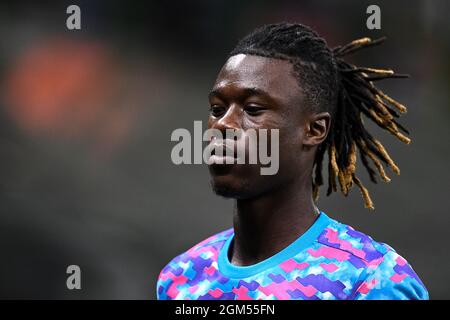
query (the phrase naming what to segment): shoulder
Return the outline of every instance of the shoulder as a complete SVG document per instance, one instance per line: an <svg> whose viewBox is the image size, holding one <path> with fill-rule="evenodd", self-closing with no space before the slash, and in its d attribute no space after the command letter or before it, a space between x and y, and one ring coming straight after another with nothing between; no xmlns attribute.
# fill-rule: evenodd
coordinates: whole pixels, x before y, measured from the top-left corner
<svg viewBox="0 0 450 320"><path fill-rule="evenodd" d="M207 248L217 248L223 244L233 233L233 228L229 228L229 229L224 230L213 235L212 235L198 243L186 251L185 254L193 253L199 250L201 250Z"/></svg>
<svg viewBox="0 0 450 320"><path fill-rule="evenodd" d="M348 258L352 260L355 265L359 263L360 267L372 265L373 266L381 263L387 252L395 250L393 248L386 244L376 241L371 237L359 231L348 225L339 222L330 218L330 222L320 235L317 240L321 244L336 249L345 253Z"/></svg>
<svg viewBox="0 0 450 320"><path fill-rule="evenodd" d="M161 273L165 273L173 271L174 268L183 264L195 258L199 257L205 260L213 260L217 256L218 252L224 243L233 232L233 228L231 228L215 234L205 239L191 247L187 250L174 258L162 269Z"/></svg>
<svg viewBox="0 0 450 320"><path fill-rule="evenodd" d="M197 269L201 270L211 268L217 263L218 255L221 248L225 242L233 232L232 228L220 232L208 237L172 259L161 271L158 276L157 283L157 295L158 299L166 297L174 296L170 291L171 286L175 287L178 284L182 284L186 283L189 277L195 277L193 273L197 273Z"/></svg>
<svg viewBox="0 0 450 320"><path fill-rule="evenodd" d="M358 279L355 283L355 288L353 294L353 299L428 299L428 293L424 285L407 260L400 255L389 245L375 240L367 234L356 230L352 227L332 219L331 223L327 226L318 238L318 242L325 246L341 252L341 259L347 260L352 267L361 270Z"/></svg>

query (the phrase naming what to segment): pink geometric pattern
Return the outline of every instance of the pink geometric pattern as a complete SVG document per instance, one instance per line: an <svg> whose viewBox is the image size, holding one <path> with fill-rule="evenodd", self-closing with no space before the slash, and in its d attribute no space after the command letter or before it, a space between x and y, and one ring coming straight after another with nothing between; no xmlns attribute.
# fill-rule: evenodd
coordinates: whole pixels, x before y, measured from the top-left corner
<svg viewBox="0 0 450 320"><path fill-rule="evenodd" d="M206 299L229 300L251 300L274 299L293 300L326 299L428 299L428 293L424 285L407 261L387 245L375 241L370 237L330 218L322 211L320 216L309 230L289 246L270 258L251 266L241 267L232 265L228 256L234 233L232 228L213 235L173 259L164 268L159 275L157 285L157 299L201 300Z"/></svg>

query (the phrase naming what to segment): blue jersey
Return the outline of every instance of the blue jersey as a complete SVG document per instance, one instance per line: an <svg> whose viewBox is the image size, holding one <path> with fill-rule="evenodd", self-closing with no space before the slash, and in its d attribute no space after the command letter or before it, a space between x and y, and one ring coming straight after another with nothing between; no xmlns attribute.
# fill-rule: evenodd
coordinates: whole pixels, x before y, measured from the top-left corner
<svg viewBox="0 0 450 320"><path fill-rule="evenodd" d="M322 211L314 224L303 234L288 246L271 257L253 265L247 266L236 266L229 262L228 253L235 233L232 228L211 236L170 261L160 273L157 283L157 299L181 299L185 300L220 299L236 300L241 299L282 299L286 300L319 299L428 299L428 294L424 285L407 261L388 245L375 241L370 237L330 218Z"/></svg>

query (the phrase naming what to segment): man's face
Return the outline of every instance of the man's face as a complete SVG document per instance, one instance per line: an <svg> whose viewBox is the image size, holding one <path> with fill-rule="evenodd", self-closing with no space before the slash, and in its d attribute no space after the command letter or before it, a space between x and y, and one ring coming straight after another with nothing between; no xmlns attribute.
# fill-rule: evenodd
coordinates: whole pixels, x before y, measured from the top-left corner
<svg viewBox="0 0 450 320"><path fill-rule="evenodd" d="M297 80L293 75L293 66L287 61L251 55L238 54L230 58L225 64L220 72L209 96L211 110L208 122L208 128L221 130L225 138L226 129L242 130L255 129L258 133L258 129L279 129L279 171L274 175L261 175L261 164L230 164L213 164L209 165L213 188L216 193L222 196L243 199L253 198L281 187L293 180L305 171L302 159L302 142L306 117L303 113L303 95Z"/></svg>

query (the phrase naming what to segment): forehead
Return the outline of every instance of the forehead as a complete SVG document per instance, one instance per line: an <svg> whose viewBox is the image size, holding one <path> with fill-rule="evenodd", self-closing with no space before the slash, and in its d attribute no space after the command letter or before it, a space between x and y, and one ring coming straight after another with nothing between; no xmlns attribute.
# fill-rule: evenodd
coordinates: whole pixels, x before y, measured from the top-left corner
<svg viewBox="0 0 450 320"><path fill-rule="evenodd" d="M269 94L275 99L281 99L285 100L288 98L297 97L301 94L301 90L297 80L293 74L293 66L289 61L278 59L243 54L239 54L229 58L219 73L214 86L214 90L241 89L259 89Z"/></svg>

